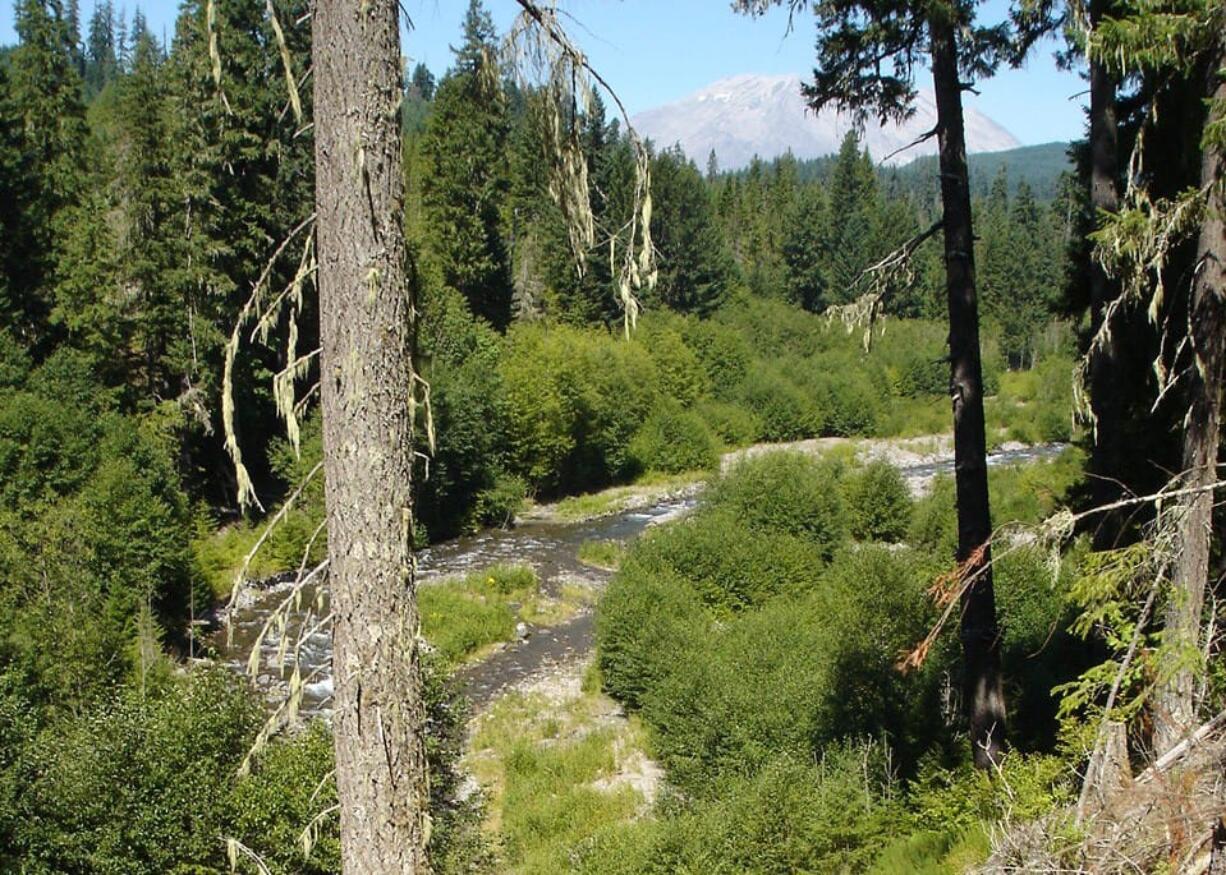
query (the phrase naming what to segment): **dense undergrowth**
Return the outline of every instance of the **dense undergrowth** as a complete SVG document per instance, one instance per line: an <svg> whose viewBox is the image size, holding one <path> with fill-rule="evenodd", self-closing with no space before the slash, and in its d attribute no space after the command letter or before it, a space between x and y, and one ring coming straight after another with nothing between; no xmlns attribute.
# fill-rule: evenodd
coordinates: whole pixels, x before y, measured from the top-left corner
<svg viewBox="0 0 1226 875"><path fill-rule="evenodd" d="M302 829L307 802L287 790L260 814L245 810L259 794L234 789L232 774L255 730L253 704L224 678L174 671L161 652L191 650L185 620L225 593L264 528L260 520L222 520L188 500L176 470L176 439L184 412L171 405L125 416L88 357L66 349L36 366L5 338L0 396L0 564L3 568L3 809L0 825L7 854L55 872L92 853L90 865L103 872L125 843L140 862L123 871L163 871L158 848L177 842L202 868L222 858L218 836L231 835L255 847ZM641 712L676 787L692 789L707 769L728 789L727 805L753 791L727 784L779 768L777 756L809 770L814 752L857 732L878 734L898 725L898 763L911 763L931 740L904 716L935 694L921 681L898 681L889 664L925 621L919 571L948 554L952 536L950 490L941 484L913 509L894 471L878 466L852 471L845 462L774 462L771 477L721 479L696 518L660 532L630 552L601 619L609 687ZM419 497L427 538L512 518L526 496L551 497L638 478L665 483L693 480L671 472L714 468L721 450L754 442L831 435L862 436L944 430L942 331L933 323L891 320L868 352L840 328L781 303L744 298L704 320L651 312L631 341L599 329L523 324L497 336L445 296L433 303L423 340L439 445ZM581 603L581 593L546 602L515 582L490 587L487 576L422 590L426 634L435 638L444 664L453 665L512 635L515 621L552 622ZM1063 438L1067 397L1046 391L1054 381L992 367L992 421L998 440ZM316 476L256 554L249 578L323 558L323 481ZM997 508L1034 519L1062 492L1046 474L993 472ZM304 781L327 744L307 738L277 742L248 781ZM839 663L815 659L864 649L885 647L858 669L884 684L850 716L825 698L833 683L856 682ZM301 453L275 442L268 461L288 496L322 457L317 420L304 423ZM192 792L193 823L176 822L156 801L159 785L190 762L208 762ZM99 780L141 770L128 802L105 808L63 802L88 798ZM862 627L856 606L888 613L871 643L828 631ZM626 616L636 634L615 644L608 636L620 605L637 601L648 617ZM176 720L203 692L235 702L198 721ZM860 575L897 584L864 605ZM902 423L895 411L932 407L934 420ZM760 708L747 681L771 692L778 707ZM138 828L155 837L137 855L127 835ZM872 539L900 540L913 542L903 553L868 544ZM1039 367L1060 371L1068 362L1055 354ZM130 740L119 748L99 741L117 732ZM1047 467L1072 477L1078 465L1069 462ZM327 871L327 841L312 866ZM596 499L571 499L578 515ZM783 719L804 706L805 720ZM701 818L694 800L685 817Z"/></svg>
<svg viewBox="0 0 1226 875"><path fill-rule="evenodd" d="M528 497L548 500L638 480L715 469L722 451L759 442L782 442L817 437L910 437L948 432L947 366L944 361L945 329L935 321L887 320L866 351L860 333L783 303L743 295L705 320L657 311L645 316L640 330L629 340L603 329L516 322L501 336L470 315L459 296L443 291L426 300L422 342L438 444L419 485L419 542L435 540L487 525L510 525ZM991 339L984 344L990 443L1067 441L1072 437L1069 338L1049 351L1031 371L1006 371ZM297 565L305 550L311 560L322 558L326 539L315 533L322 518L322 483L312 483L257 557L247 576L256 578ZM248 521L196 539L197 554L214 592L225 593L262 528ZM297 458L283 441L274 442L269 464L288 492L321 458L319 423L312 419L304 429L302 455Z"/></svg>
<svg viewBox="0 0 1226 875"><path fill-rule="evenodd" d="M1003 554L996 568L1015 748L1002 777L976 775L959 738L955 641L939 641L920 670L904 675L894 663L922 637L936 616L924 590L948 563L947 545L953 534L952 490L944 479L913 507L907 492L887 486L898 474L879 464L859 470L782 452L748 460L717 481L694 516L645 538L630 550L600 606L597 629L599 665L605 688L642 718L673 791L651 819L612 825L582 852L584 872L955 872L987 855L986 830L1002 815L1000 781L1013 788L1012 814L1022 807L1033 815L1067 798L1067 765L1039 752L1054 750L1057 726L1050 688L1080 672L1084 659L1066 631L1070 609L1044 553L1023 546ZM1078 480L1076 460L1065 459L994 474L993 493L1023 521L1037 522Z"/></svg>

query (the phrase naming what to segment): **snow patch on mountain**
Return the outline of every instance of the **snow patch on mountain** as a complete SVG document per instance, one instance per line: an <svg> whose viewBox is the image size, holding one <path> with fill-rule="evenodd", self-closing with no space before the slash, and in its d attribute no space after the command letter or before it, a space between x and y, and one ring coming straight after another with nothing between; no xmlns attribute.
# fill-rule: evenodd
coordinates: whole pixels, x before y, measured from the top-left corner
<svg viewBox="0 0 1226 875"><path fill-rule="evenodd" d="M679 143L687 155L702 166L713 148L723 170L746 166L755 155L767 160L791 151L798 158L811 158L836 153L844 136L853 126L850 116L829 110L814 114L801 94L801 76L744 74L722 79L676 102L640 113L631 119L637 129L661 148ZM936 108L932 92L920 90L912 117L900 125L867 123L862 139L877 161L914 141L935 126ZM968 152L990 152L1015 148L1021 144L1009 131L983 114L970 108L964 109ZM901 164L937 151L935 138L890 158L888 163Z"/></svg>

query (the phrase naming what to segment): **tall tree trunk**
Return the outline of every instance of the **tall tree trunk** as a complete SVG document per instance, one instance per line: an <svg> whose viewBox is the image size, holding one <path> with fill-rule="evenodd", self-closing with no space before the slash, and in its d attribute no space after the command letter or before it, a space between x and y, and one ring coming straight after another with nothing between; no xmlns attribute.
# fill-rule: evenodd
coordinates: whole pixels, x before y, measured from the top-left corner
<svg viewBox="0 0 1226 875"><path fill-rule="evenodd" d="M1210 190L1208 206L1199 234L1190 321L1196 356L1188 382L1189 409L1184 424L1182 467L1186 486L1208 486L1217 480L1223 382L1226 375L1226 230L1222 151L1209 145L1202 154L1201 186ZM1170 511L1177 526L1172 593L1165 616L1164 641L1174 664L1169 678L1155 691L1155 747L1158 755L1174 746L1196 724L1196 685L1201 647L1202 615L1209 570L1213 516L1214 493L1204 492L1187 498ZM1226 105L1226 79L1218 75L1226 55L1220 47L1209 66L1210 78L1206 92L1213 100L1213 118L1220 122Z"/></svg>
<svg viewBox="0 0 1226 875"><path fill-rule="evenodd" d="M978 309L974 267L972 218L954 22L935 18L929 22L933 76L937 110L949 320L949 338L955 450L955 473L958 531L958 558L968 576L976 576L962 597L961 634L964 658L964 702L968 713L974 761L982 769L994 764L1002 753L1005 730L1005 704L1002 686L990 546L991 524L988 489Z"/></svg>
<svg viewBox="0 0 1226 875"><path fill-rule="evenodd" d="M418 620L410 540L412 517L410 500L412 423L411 292L406 283L400 126L401 61L396 0L316 0L312 22L315 125L318 277L322 350L321 373L330 587L333 613L334 730L343 868L347 875L427 872L428 792L421 673L416 635Z"/></svg>
<svg viewBox="0 0 1226 875"><path fill-rule="evenodd" d="M1090 398L1096 422L1096 433L1091 462L1094 478L1091 485L1093 504L1104 505L1118 497L1118 483L1122 470L1124 430L1120 385L1120 341L1118 330L1092 352L1090 364ZM1102 62L1092 58L1090 62L1090 200L1095 228L1102 212L1115 213L1118 209L1118 130L1116 108L1116 79ZM1090 273L1091 333L1096 334L1103 323L1105 310L1119 293L1119 286L1096 260L1091 258ZM1119 516L1111 516L1101 520L1094 537L1096 549L1107 549L1114 545L1119 533ZM1091 0L1090 20L1092 28L1100 21L1110 0Z"/></svg>

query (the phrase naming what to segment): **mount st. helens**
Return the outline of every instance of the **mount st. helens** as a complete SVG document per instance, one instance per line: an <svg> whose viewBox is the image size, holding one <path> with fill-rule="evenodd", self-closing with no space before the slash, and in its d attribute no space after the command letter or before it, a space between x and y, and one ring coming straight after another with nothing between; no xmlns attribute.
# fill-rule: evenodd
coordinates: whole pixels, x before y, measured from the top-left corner
<svg viewBox="0 0 1226 875"><path fill-rule="evenodd" d="M679 143L688 156L701 164L713 149L723 170L745 167L755 155L767 160L791 151L798 159L813 158L836 153L845 134L853 127L852 117L829 110L814 114L801 94L801 77L797 75L770 75L744 74L722 79L678 101L637 114L632 120L638 130L662 147ZM878 160L908 145L935 127L936 109L931 93L922 89L915 103L915 113L903 123L880 126L870 120L863 133L864 144ZM992 152L1015 148L1021 144L1010 132L986 116L969 108L964 111L968 152ZM937 152L935 137L891 158L890 163L903 164L918 156Z"/></svg>

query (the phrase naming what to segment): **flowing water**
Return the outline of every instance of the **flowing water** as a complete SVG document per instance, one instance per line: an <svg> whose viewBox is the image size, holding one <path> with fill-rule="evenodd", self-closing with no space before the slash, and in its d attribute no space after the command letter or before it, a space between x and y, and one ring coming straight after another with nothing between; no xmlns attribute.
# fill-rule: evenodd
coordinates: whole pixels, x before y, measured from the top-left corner
<svg viewBox="0 0 1226 875"><path fill-rule="evenodd" d="M508 530L492 529L432 546L417 553L421 586L506 562L533 566L546 593L555 597L564 582L575 580L600 589L612 574L578 561L579 546L590 540L628 542L650 527L679 517L697 504L697 492L665 499L651 506L577 523L530 521ZM459 671L459 681L476 711L516 684L587 655L593 644L593 613L589 609L554 627L527 630L530 634ZM326 586L313 581L303 588L298 599L302 609L294 612L282 633L286 643L285 665L292 667L295 649L305 684L302 711L307 714L326 712L331 694L331 640L327 628L316 628L317 619L328 612ZM234 610L229 641L224 631L213 640L219 660L244 673L261 630L292 591L295 574L289 573L252 585ZM262 637L262 662L255 682L272 697L283 694L286 684L283 673L273 668L282 639L275 627ZM1054 457L1064 449L1063 444L1008 449L989 455L988 465L1021 464ZM923 490L934 476L954 470L951 458L900 467L913 490Z"/></svg>

